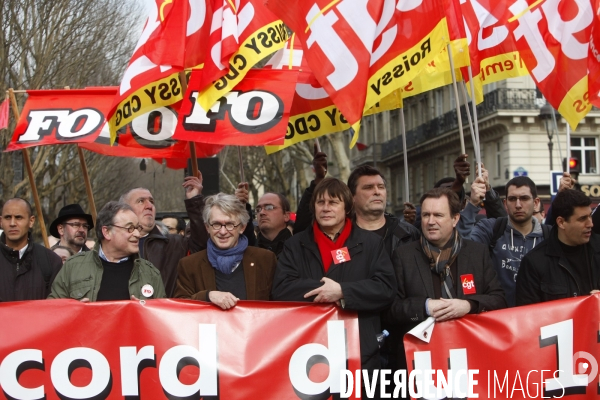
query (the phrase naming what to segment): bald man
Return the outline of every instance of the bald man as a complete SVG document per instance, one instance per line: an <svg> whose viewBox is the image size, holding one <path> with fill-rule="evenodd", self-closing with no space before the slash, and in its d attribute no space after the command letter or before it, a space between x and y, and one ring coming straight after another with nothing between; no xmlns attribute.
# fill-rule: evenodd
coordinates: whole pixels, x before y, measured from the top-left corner
<svg viewBox="0 0 600 400"><path fill-rule="evenodd" d="M0 301L15 301L44 299L49 295L52 282L62 266L62 261L60 257L50 250L40 245L33 243L30 231L36 221L31 206L25 199L13 198L7 201L2 208L2 216L0 223L3 232L0 236Z"/></svg>

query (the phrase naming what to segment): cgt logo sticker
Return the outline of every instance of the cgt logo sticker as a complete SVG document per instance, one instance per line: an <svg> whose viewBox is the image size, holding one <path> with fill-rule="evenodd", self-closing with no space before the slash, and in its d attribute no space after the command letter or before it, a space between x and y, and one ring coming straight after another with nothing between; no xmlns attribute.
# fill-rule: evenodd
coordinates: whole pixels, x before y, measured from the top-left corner
<svg viewBox="0 0 600 400"><path fill-rule="evenodd" d="M464 274L466 275L461 275L460 279L462 283L463 292L465 295L470 294L476 294L476 289L473 276L472 274Z"/></svg>

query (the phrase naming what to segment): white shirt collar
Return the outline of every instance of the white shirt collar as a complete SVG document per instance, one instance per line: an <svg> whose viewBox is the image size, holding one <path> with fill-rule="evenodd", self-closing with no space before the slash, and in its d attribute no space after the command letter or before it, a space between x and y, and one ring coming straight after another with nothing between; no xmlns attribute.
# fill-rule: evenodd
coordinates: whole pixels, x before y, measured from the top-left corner
<svg viewBox="0 0 600 400"><path fill-rule="evenodd" d="M23 248L19 250L19 259L22 259L28 247L28 242Z"/></svg>

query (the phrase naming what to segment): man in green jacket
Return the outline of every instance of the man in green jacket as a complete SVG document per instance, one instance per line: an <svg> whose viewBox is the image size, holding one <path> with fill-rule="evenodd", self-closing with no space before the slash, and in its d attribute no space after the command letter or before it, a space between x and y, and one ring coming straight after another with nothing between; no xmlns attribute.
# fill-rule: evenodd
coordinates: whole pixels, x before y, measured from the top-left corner
<svg viewBox="0 0 600 400"><path fill-rule="evenodd" d="M51 293L48 298L71 298L85 302L90 302L106 300L130 300L160 298L166 298L164 285L159 271L149 262L140 258L138 246L141 228L137 215L128 204L111 201L105 205L98 215L95 228L99 242L92 251L78 254L68 259L52 284Z"/></svg>

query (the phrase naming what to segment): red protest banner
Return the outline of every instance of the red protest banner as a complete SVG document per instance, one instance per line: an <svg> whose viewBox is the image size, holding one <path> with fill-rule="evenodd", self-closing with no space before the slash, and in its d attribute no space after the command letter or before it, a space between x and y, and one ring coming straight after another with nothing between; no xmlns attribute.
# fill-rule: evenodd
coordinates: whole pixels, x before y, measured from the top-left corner
<svg viewBox="0 0 600 400"><path fill-rule="evenodd" d="M428 343L409 334L405 335L404 342L409 372L407 378L414 391L417 387L421 391L410 395L432 399L447 397L463 398L467 397L515 399L562 397L572 399L598 399L598 364L597 359L600 354L598 340L600 316L600 296L594 295L490 312L435 324ZM446 382L453 386L446 391Z"/></svg>
<svg viewBox="0 0 600 400"><path fill-rule="evenodd" d="M39 145L68 144L77 143L81 147L97 153L113 156L129 157L178 158L185 159L189 158L189 143L177 141L172 138L176 127L178 110L181 102L175 104L171 107L161 107L148 113L140 115L120 130L116 141L112 147L109 143L109 134L105 116L111 105L117 90L115 87L105 87L74 90L33 90L27 91L28 96L7 151L11 151ZM219 152L223 146L205 145L197 145L198 157L209 157Z"/></svg>
<svg viewBox="0 0 600 400"><path fill-rule="evenodd" d="M325 398L340 391L340 371L344 369L361 369L357 315L332 306L296 303L242 301L231 310L223 311L208 303L194 301L166 300L83 303L71 300L0 303L0 318L5 329L0 329L0 385L7 397L35 399L146 398L156 399L178 398L263 399Z"/></svg>
<svg viewBox="0 0 600 400"><path fill-rule="evenodd" d="M254 146L283 143L294 96L299 70L252 69L234 89L215 102L208 112L204 111L197 100L200 89L200 78L203 73L194 71L188 85L188 91L181 107L181 115L174 138L180 140L223 145L237 145Z"/></svg>

